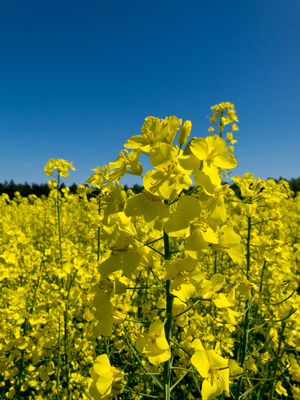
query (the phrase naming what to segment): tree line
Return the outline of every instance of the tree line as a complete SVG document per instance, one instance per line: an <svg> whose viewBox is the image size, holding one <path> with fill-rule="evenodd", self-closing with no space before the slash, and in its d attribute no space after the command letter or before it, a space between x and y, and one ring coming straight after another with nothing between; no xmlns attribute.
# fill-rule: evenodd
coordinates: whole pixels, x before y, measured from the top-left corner
<svg viewBox="0 0 300 400"><path fill-rule="evenodd" d="M32 194L40 197L43 195L48 196L50 191L48 183L37 184L35 183L30 184L26 182L23 184L17 184L11 179L8 183L7 179L4 183L0 183L0 195L6 193L11 200L14 196L15 192L19 192L22 197L27 197ZM296 178L293 178L289 180L285 180L289 183L291 190L294 192L295 196L297 192L300 192L300 177ZM133 187L129 188L128 185L124 185L125 190L131 189L135 194L139 193L143 190L143 186L134 183ZM73 183L69 188L70 192L75 194L77 190L77 183ZM238 191L237 185L233 184L231 186L234 191ZM60 184L60 190L66 187L64 183ZM274 179L277 183L280 179L285 179L280 177L279 179Z"/></svg>
<svg viewBox="0 0 300 400"><path fill-rule="evenodd" d="M39 184L35 183L29 184L28 182L16 184L13 180L8 181L5 179L4 183L0 183L0 195L4 193L8 195L10 199L14 199L13 198L16 192L19 192L22 197L27 197L30 195L35 195L40 198L43 195L48 196L50 191L48 183L43 183ZM129 188L128 185L124 185L125 190L131 189L136 194L140 193L144 188L140 185L136 184L131 188ZM76 194L78 185L74 183L68 187L71 193ZM63 183L60 184L60 189L66 188L66 185Z"/></svg>

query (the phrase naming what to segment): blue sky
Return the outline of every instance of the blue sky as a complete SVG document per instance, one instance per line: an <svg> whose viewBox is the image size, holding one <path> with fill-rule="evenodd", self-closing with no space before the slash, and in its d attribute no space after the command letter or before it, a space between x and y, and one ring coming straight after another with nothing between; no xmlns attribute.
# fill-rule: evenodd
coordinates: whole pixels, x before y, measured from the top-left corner
<svg viewBox="0 0 300 400"><path fill-rule="evenodd" d="M238 144L235 153L239 164L232 175L240 175L249 172L263 179L282 176L288 179L300 176L300 134L299 129L300 111L300 28L300 0L203 1L153 0L149 1L133 0L87 0L0 0L0 182L12 179L17 183L42 183L48 181L43 169L49 158L63 158L74 163L77 172L72 172L65 184L84 183L92 169L114 161L128 137L139 133L145 118L150 115L161 118L172 115L193 121L192 136L204 136L209 126L210 107L225 100L234 103L239 120ZM121 182L130 184L142 182L138 178L129 176Z"/></svg>

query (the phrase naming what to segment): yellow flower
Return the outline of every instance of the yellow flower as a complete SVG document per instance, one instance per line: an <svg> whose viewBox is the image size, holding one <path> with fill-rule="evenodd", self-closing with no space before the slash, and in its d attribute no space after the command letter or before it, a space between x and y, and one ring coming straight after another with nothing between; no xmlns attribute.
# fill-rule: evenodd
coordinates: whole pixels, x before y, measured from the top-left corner
<svg viewBox="0 0 300 400"><path fill-rule="evenodd" d="M171 355L171 352L167 341L165 335L164 325L162 321L156 320L150 325L148 333L146 334L143 333L139 335L136 342L136 346L137 350L145 354L153 365L157 365L170 359Z"/></svg>
<svg viewBox="0 0 300 400"><path fill-rule="evenodd" d="M124 146L127 148L139 149L145 152L150 152L151 148L161 142L165 139L169 132L169 128L168 123L166 120L161 121L159 118L149 116L149 117L145 118L145 122L142 127L142 135L136 135L129 138L126 142Z"/></svg>
<svg viewBox="0 0 300 400"><path fill-rule="evenodd" d="M108 358L106 354L103 354L96 358L93 366L90 370L90 374L93 380L89 390L90 395L95 399L100 400L106 400L113 397L122 392L122 386L116 382L120 381L123 377L124 373L121 369L117 368L111 366Z"/></svg>
<svg viewBox="0 0 300 400"><path fill-rule="evenodd" d="M201 350L195 352L191 359L192 363L197 370L204 379L201 392L203 400L211 400L222 393L224 391L229 394L229 375L228 360L224 359L213 350L203 351L205 350Z"/></svg>
<svg viewBox="0 0 300 400"><path fill-rule="evenodd" d="M176 215L174 212L165 224L164 229L167 234L172 237L179 237L184 236L186 237L185 248L186 252L193 258L197 258L200 251L208 249L208 244L213 243L217 244L218 240L214 232L207 223L204 216L202 218L202 208L199 200L191 196L182 196L177 203Z"/></svg>
<svg viewBox="0 0 300 400"><path fill-rule="evenodd" d="M142 135L136 135L131 137L126 141L125 146L126 148L135 149L139 149L144 152L150 152L153 147L157 147L161 142L172 144L177 131L183 121L174 116L168 117L162 120L155 117L150 116L145 119L145 122L142 127Z"/></svg>
<svg viewBox="0 0 300 400"><path fill-rule="evenodd" d="M186 302L194 293L200 286L204 278L204 274L199 270L195 269L199 261L188 256L184 259L176 260L174 261L166 260L164 264L166 271L166 279L173 279L173 280L170 286L170 292L175 296L181 300L182 302Z"/></svg>
<svg viewBox="0 0 300 400"><path fill-rule="evenodd" d="M147 223L154 221L161 221L169 217L169 211L167 205L163 203L163 202L160 198L156 197L145 191L142 192L128 199L126 207L125 212L127 216L138 216L142 215Z"/></svg>
<svg viewBox="0 0 300 400"><path fill-rule="evenodd" d="M245 259L243 248L240 240L240 236L235 232L233 228L229 226L225 226L221 232L220 230L219 237L219 243L211 245L212 250L220 251L226 253L237 263L241 264Z"/></svg>
<svg viewBox="0 0 300 400"><path fill-rule="evenodd" d="M282 386L282 382L280 381L279 380L276 384L276 385L275 389L278 394L281 395L288 396L288 393L286 389Z"/></svg>
<svg viewBox="0 0 300 400"><path fill-rule="evenodd" d="M159 147L152 148L150 155L150 163L157 170L149 170L145 175L143 181L145 189L154 195L159 196L165 199L171 199L176 197L177 193L184 189L188 189L193 183L189 175L195 172L199 166L199 160L195 157L191 156L187 157L182 155L177 156L178 152L178 148L167 143L161 143Z"/></svg>
<svg viewBox="0 0 300 400"><path fill-rule="evenodd" d="M296 400L300 400L300 388L298 387L294 384L293 385L292 389L293 399Z"/></svg>
<svg viewBox="0 0 300 400"><path fill-rule="evenodd" d="M109 258L102 262L99 267L99 271L101 275L101 279L105 279L109 275L118 270L122 270L124 274L127 278L131 278L131 277L138 265L141 258L141 254L134 249L129 247L130 248L122 248L114 249Z"/></svg>
<svg viewBox="0 0 300 400"><path fill-rule="evenodd" d="M213 298L213 303L216 307L221 309L225 314L225 316L227 320L227 322L233 325L237 325L236 319L235 318L240 316L240 313L231 309L236 303L235 298L235 291L233 288L227 296L223 293L215 294Z"/></svg>
<svg viewBox="0 0 300 400"><path fill-rule="evenodd" d="M108 217L106 225L104 229L103 238L107 238L110 243L111 255L104 261L100 264L99 269L102 281L110 274L121 269L126 277L130 278L139 263L141 256L137 251L137 248L134 242L134 236L137 234L134 226L131 222L130 218L125 215L124 212L117 212Z"/></svg>
<svg viewBox="0 0 300 400"><path fill-rule="evenodd" d="M205 161L205 165L209 169L215 167L229 169L236 167L237 162L233 154L229 153L227 149L226 142L221 138L217 135L213 135L205 138L197 138L193 139L190 145L190 149L195 156L200 160ZM205 172L207 170L202 170Z"/></svg>
<svg viewBox="0 0 300 400"><path fill-rule="evenodd" d="M119 152L118 158L113 162L109 163L109 169L114 171L109 172L109 180L112 181L120 180L126 173L134 175L141 175L143 171L143 168L138 158L142 152L139 149L131 151L130 154L126 149Z"/></svg>
<svg viewBox="0 0 300 400"><path fill-rule="evenodd" d="M212 276L210 280L203 280L202 285L203 286L199 294L199 296L203 299L207 299L214 295L215 291L216 292L222 288L225 282L225 279L223 275L217 273Z"/></svg>
<svg viewBox="0 0 300 400"><path fill-rule="evenodd" d="M40 366L38 372L39 370L39 375L42 381L47 382L49 379L49 375L53 374L54 372L53 365L54 367L53 363L51 363L49 364Z"/></svg>
<svg viewBox="0 0 300 400"><path fill-rule="evenodd" d="M99 190L103 185L103 184L108 178L108 173L109 167L105 165L106 166L100 167L98 167L94 169L91 169L95 172L87 179L87 183L98 188ZM79 190L83 191L84 187L84 186Z"/></svg>

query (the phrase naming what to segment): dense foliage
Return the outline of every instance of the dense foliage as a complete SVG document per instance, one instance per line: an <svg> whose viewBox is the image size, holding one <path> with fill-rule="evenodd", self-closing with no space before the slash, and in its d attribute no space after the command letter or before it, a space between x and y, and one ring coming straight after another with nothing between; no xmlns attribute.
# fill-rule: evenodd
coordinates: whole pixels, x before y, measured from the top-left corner
<svg viewBox="0 0 300 400"><path fill-rule="evenodd" d="M75 167L64 160L50 159L45 168L46 175L55 176L49 183L49 196L22 196L17 192L11 200L7 194L0 195L1 209L0 273L1 287L0 310L2 323L0 337L0 398L23 399L108 399L117 396L124 399L161 398L166 399L198 399L211 400L217 396L235 399L300 399L300 316L298 296L300 251L300 196L293 197L287 182L254 178L251 173L230 178L239 189L238 197L224 180L236 165L233 132L238 131L236 114L232 104L223 103L212 107L210 136L188 140L191 130L191 122L172 117L162 119L147 117L140 134L129 138L116 160L107 166L96 169L85 185L79 185L75 194L67 188L60 189L62 180ZM119 179L127 173L143 176L144 191L136 193L119 185ZM153 170L143 171L143 157L148 157ZM177 146L173 142L178 131Z"/></svg>

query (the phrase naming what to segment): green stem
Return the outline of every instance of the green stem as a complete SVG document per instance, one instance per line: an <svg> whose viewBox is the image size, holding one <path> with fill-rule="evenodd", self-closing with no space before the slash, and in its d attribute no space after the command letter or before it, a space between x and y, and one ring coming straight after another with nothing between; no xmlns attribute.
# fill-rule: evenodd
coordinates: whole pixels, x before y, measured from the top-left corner
<svg viewBox="0 0 300 400"><path fill-rule="evenodd" d="M143 243L143 245L148 247L157 253L161 256L164 256L164 254L163 254L152 246L149 245L149 243L153 243L161 239L161 238L154 241L148 243L144 243L144 241L143 241L137 237L135 235L134 238L142 243Z"/></svg>
<svg viewBox="0 0 300 400"><path fill-rule="evenodd" d="M266 268L266 260L264 260L264 262L261 273L260 282L259 294L261 295L262 294L263 282L264 273Z"/></svg>
<svg viewBox="0 0 300 400"><path fill-rule="evenodd" d="M68 345L68 308L66 303L65 308L63 313L64 319L64 339L63 337L64 354L65 370L66 378L67 396L68 400L71 399L70 383L69 374L69 368ZM58 173L57 184L57 212L58 232L59 244L60 264L62 269L63 265L62 260L63 259L62 254L62 243L61 232L60 199L60 177ZM59 384L60 364L60 313L59 316L59 334L58 351L59 355L58 360L59 365L58 366L57 385ZM65 278L62 278L62 289L66 288L65 287ZM67 300L63 293L63 299Z"/></svg>
<svg viewBox="0 0 300 400"><path fill-rule="evenodd" d="M61 362L61 314L59 309L58 324L58 353L57 370L56 383L57 395L57 399L60 399L60 384ZM60 266L62 270L62 243L61 239L60 208L60 192L59 188L60 184L60 178L58 173L57 182L57 194L56 201L57 223L58 234L59 244ZM63 289L64 287L64 279L63 277L61 281L62 287Z"/></svg>
<svg viewBox="0 0 300 400"><path fill-rule="evenodd" d="M57 183L57 200L56 204L57 212L58 232L59 243L60 259L61 267L62 265L62 250L61 233L60 214L60 192L59 188L60 182L60 178L58 174Z"/></svg>
<svg viewBox="0 0 300 400"><path fill-rule="evenodd" d="M217 255L217 251L214 251L214 274L217 274L218 258Z"/></svg>
<svg viewBox="0 0 300 400"><path fill-rule="evenodd" d="M170 288L171 280L166 280L166 310L165 333L166 339L170 347L171 344L172 334L172 314L173 296L170 292ZM164 391L164 400L170 400L171 396L171 358L164 363L163 379ZM169 259L170 255L169 236L164 232L164 248L165 252L164 256L165 260Z"/></svg>

